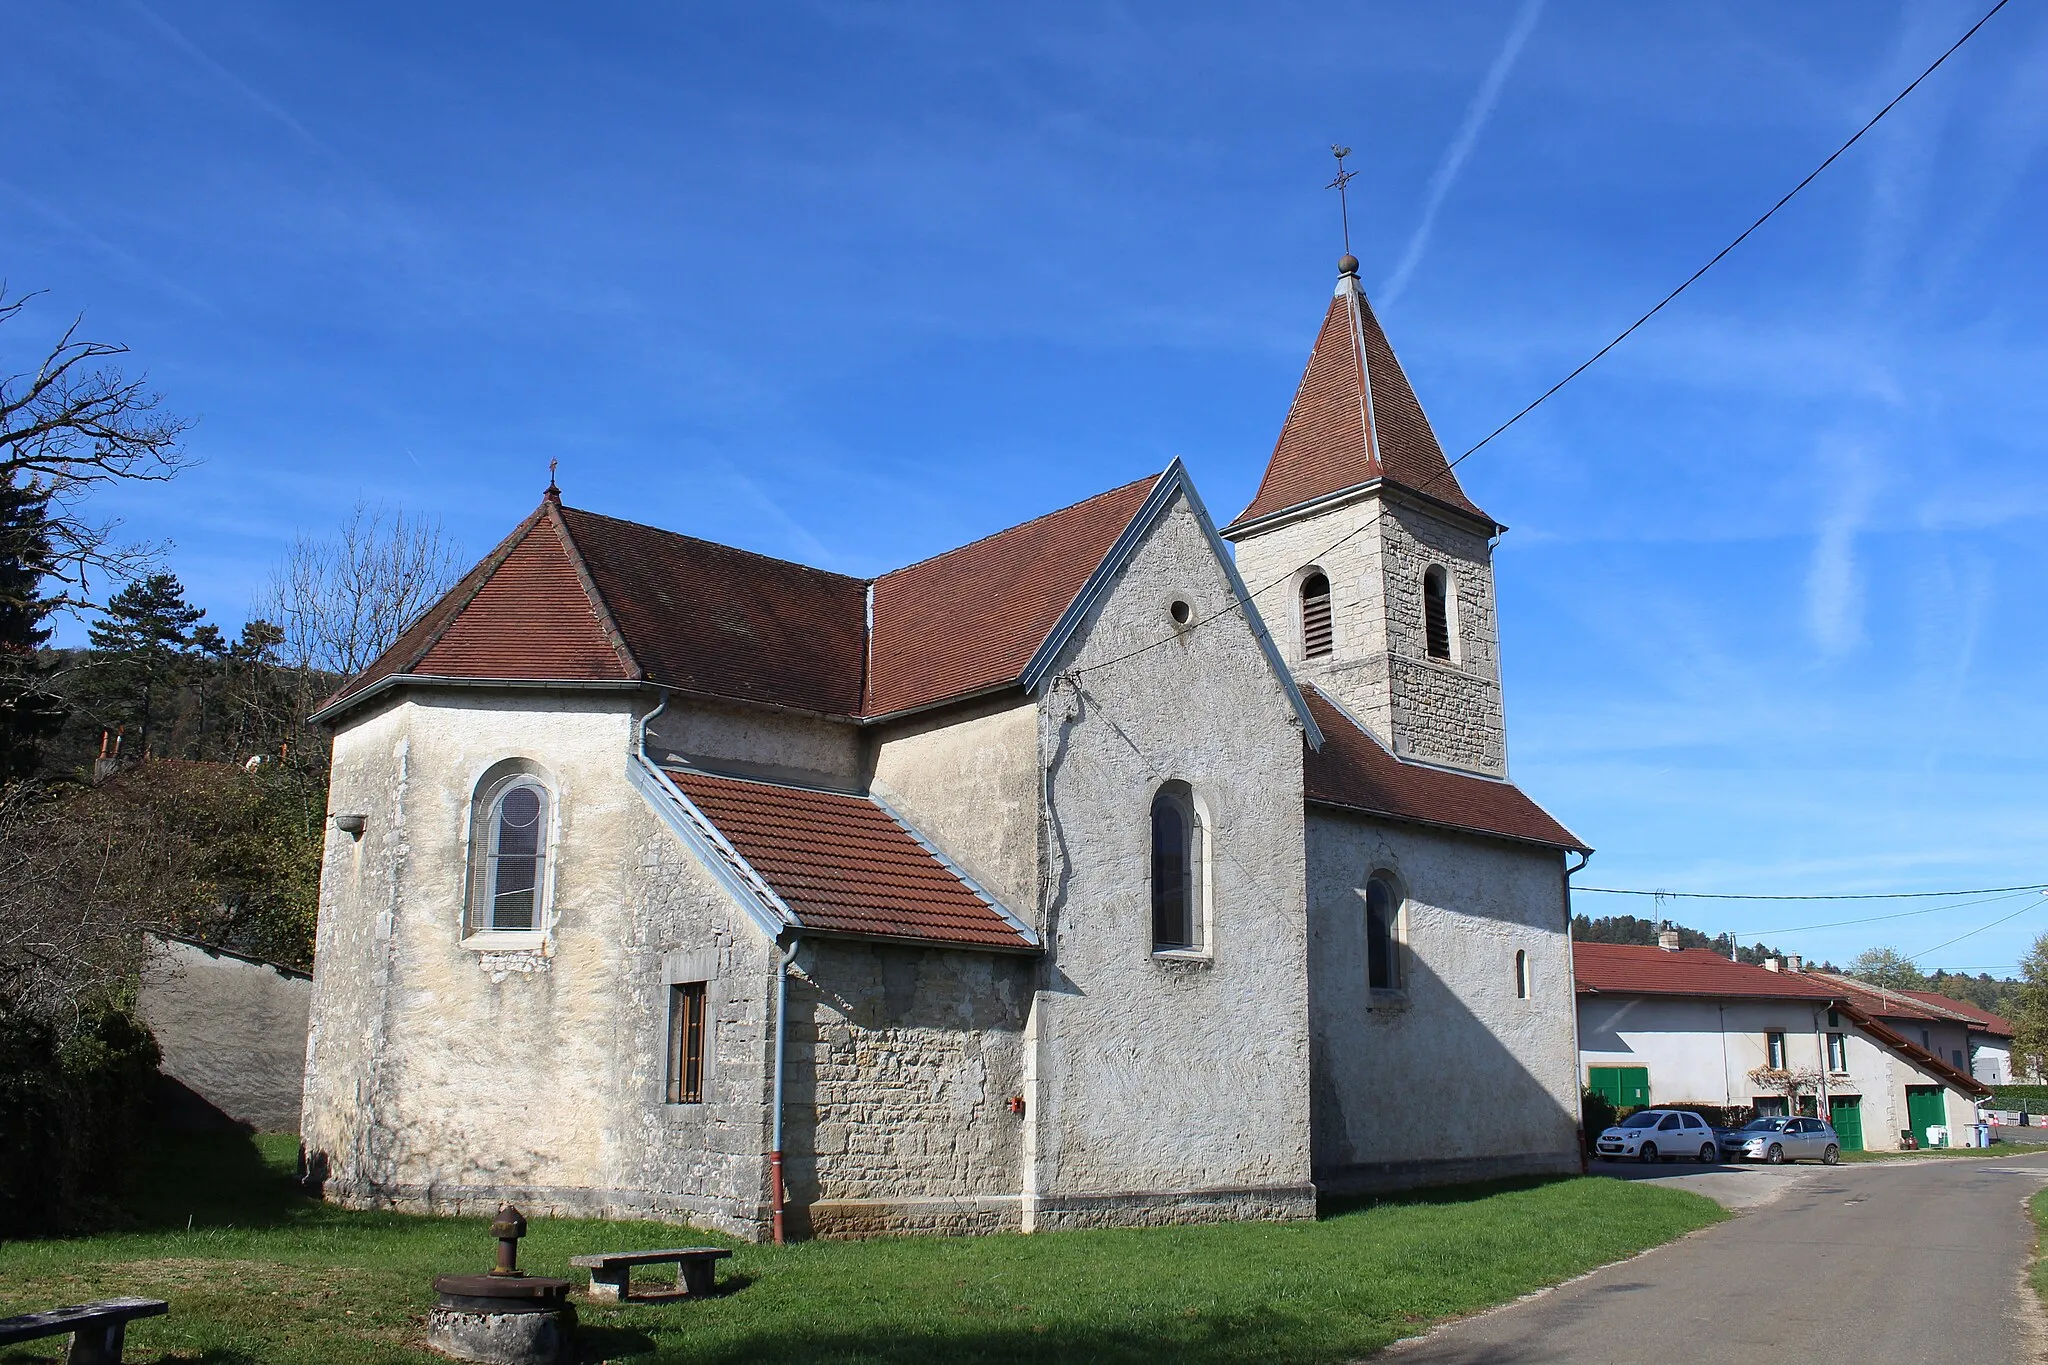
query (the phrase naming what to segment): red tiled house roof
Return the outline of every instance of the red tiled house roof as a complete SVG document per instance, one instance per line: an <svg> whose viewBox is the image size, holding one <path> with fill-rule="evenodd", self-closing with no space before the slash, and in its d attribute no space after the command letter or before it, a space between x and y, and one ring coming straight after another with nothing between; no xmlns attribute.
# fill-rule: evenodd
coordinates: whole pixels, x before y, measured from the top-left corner
<svg viewBox="0 0 2048 1365"><path fill-rule="evenodd" d="M1923 1002L1961 1016L1990 1035L2009 1039L2014 1036L2014 1025L2007 1019L1972 1003L1959 1000L1931 991L1909 991L1903 993Z"/></svg>
<svg viewBox="0 0 2048 1365"><path fill-rule="evenodd" d="M1838 993L1801 973L1775 972L1759 966L1735 962L1705 949L1685 949L1674 952L1659 947L1596 943L1573 944L1575 982L1580 992L1795 999L1822 1001L1836 998Z"/></svg>
<svg viewBox="0 0 2048 1365"><path fill-rule="evenodd" d="M990 950L1036 951L1036 939L916 834L870 797L711 775L693 770L669 769L666 775L785 905L799 927L809 932L938 943Z"/></svg>
<svg viewBox="0 0 2048 1365"><path fill-rule="evenodd" d="M1352 269L1343 272L1257 494L1230 529L1376 479L1412 490L1491 526L1497 524L1470 501L1450 469L1435 434Z"/></svg>
<svg viewBox="0 0 2048 1365"><path fill-rule="evenodd" d="M1414 822L1454 828L1583 852L1587 846L1511 783L1405 762L1391 753L1312 684L1303 688L1303 696L1325 739L1321 748L1305 750L1304 790L1308 801Z"/></svg>

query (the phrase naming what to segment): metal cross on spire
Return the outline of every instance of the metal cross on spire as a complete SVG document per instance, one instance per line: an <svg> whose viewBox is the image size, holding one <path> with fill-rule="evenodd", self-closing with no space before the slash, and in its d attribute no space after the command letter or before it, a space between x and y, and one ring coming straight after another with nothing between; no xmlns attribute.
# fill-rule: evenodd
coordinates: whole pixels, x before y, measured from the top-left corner
<svg viewBox="0 0 2048 1365"><path fill-rule="evenodd" d="M1331 149L1337 161L1338 173L1326 188L1338 190L1340 198L1340 212L1342 216L1344 247L1346 256L1351 254L1349 239L1347 186L1357 173L1345 169L1344 159L1353 152L1351 148L1332 143Z"/></svg>
<svg viewBox="0 0 2048 1365"><path fill-rule="evenodd" d="M548 499L559 502L560 492L557 481L558 459L551 459L549 463L550 479L545 494Z"/></svg>

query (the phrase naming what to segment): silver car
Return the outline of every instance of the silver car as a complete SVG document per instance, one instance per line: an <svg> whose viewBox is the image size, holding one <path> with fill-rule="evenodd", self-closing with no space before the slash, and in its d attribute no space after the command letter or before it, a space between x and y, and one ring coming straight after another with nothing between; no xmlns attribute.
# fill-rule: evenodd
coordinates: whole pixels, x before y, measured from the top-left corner
<svg viewBox="0 0 2048 1365"><path fill-rule="evenodd" d="M1616 1126L1605 1129L1596 1140L1595 1151L1599 1157L1612 1160L1630 1159L1651 1162L1666 1158L1695 1159L1704 1164L1716 1161L1717 1152L1714 1131L1696 1114L1689 1111L1648 1109L1632 1115Z"/></svg>
<svg viewBox="0 0 2048 1365"><path fill-rule="evenodd" d="M1740 1129L1720 1132L1719 1139L1722 1156L1728 1161L1758 1160L1773 1164L1802 1159L1814 1159L1828 1165L1838 1164L1841 1144L1835 1131L1827 1122L1811 1117L1764 1116L1755 1119Z"/></svg>

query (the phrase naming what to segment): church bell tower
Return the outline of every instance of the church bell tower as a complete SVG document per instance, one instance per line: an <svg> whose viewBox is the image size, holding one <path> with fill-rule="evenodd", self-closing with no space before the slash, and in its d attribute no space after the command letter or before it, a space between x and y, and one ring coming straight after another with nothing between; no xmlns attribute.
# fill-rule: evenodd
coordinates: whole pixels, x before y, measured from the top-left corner
<svg viewBox="0 0 2048 1365"><path fill-rule="evenodd" d="M1362 290L1355 257L1342 257L1335 292L1257 495L1223 534L1235 544L1237 562L1298 679L1318 687L1400 757L1496 777L1507 776L1491 548L1502 527L1465 496Z"/></svg>

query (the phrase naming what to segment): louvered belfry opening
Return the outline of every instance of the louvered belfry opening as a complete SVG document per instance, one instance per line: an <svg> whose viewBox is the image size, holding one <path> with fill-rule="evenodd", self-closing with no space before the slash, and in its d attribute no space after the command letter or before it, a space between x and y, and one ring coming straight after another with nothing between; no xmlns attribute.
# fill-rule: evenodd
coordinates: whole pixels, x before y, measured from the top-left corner
<svg viewBox="0 0 2048 1365"><path fill-rule="evenodd" d="M1301 589L1301 625L1304 653L1307 658L1325 657L1333 652L1333 628L1329 580L1323 573L1313 573L1304 580Z"/></svg>
<svg viewBox="0 0 2048 1365"><path fill-rule="evenodd" d="M1447 598L1447 575L1440 566L1431 566L1424 575L1424 597L1427 653L1432 659L1449 660L1451 656Z"/></svg>

